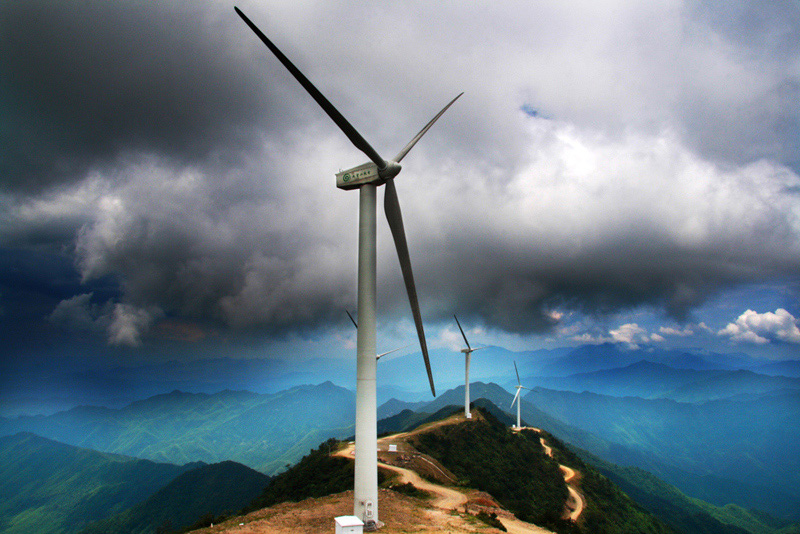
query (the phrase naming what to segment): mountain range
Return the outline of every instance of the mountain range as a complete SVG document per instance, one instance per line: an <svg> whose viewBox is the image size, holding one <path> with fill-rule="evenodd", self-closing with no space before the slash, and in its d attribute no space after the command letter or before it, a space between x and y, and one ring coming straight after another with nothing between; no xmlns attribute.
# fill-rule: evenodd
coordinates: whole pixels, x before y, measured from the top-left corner
<svg viewBox="0 0 800 534"><path fill-rule="evenodd" d="M137 400L177 390L186 392L212 394L225 390L246 390L261 394L274 394L300 385L319 384L328 381L348 389L355 389L355 362L353 358L339 359L314 358L293 360L259 357L250 359L218 358L200 359L133 366L74 370L46 368L20 373L8 369L0 404L0 416L51 414L81 405L121 408ZM555 378L626 367L643 360L677 369L704 371L747 370L760 374L800 378L800 360L774 362L741 354L718 354L699 350L635 349L611 343L606 344L512 352L502 347L489 346L473 355L470 374L475 381L494 382L506 387L514 387L514 362L523 377ZM391 354L381 359L378 371L378 399L379 405L393 397L408 401L431 401L430 394L425 389L420 353L413 352L399 355ZM453 388L463 383L464 356L456 350L440 348L430 351L431 364L439 389ZM537 385L552 388L556 386L542 382ZM392 377L388 382L380 377Z"/></svg>
<svg viewBox="0 0 800 534"><path fill-rule="evenodd" d="M580 392L586 391L619 397L632 396L648 399L666 398L684 402L699 402L736 397L752 397L780 390L800 390L800 378L761 374L748 370L701 370L670 367L665 364L642 360L624 367L583 373L560 377L528 376L523 382L530 387L539 386L547 389Z"/></svg>
<svg viewBox="0 0 800 534"><path fill-rule="evenodd" d="M748 400L714 400L701 403L683 403L668 399L643 399L636 397L615 397L586 392L580 393L535 388L523 399L556 419L564 421L615 446L606 448L584 447L607 460L625 465L633 465L649 470L691 494L719 505L735 502L748 507L763 507L779 496L788 504L779 515L797 520L800 506L800 391L775 392Z"/></svg>
<svg viewBox="0 0 800 534"><path fill-rule="evenodd" d="M135 402L119 409L99 407L79 407L47 416L22 416L0 420L0 436L26 431L71 445L158 461L179 464L197 461L212 463L228 460L237 461L267 474L271 474L294 462L312 447L328 437L344 437L351 434L355 415L355 401L353 393L328 382L315 386L299 386L274 394L258 394L242 391L224 391L214 394L174 392Z"/></svg>
<svg viewBox="0 0 800 534"><path fill-rule="evenodd" d="M9 534L28 534L33 532L73 534L90 523L112 513L120 512L136 504L181 474L199 466L195 464L179 466L94 451L63 444L28 433L0 438L0 531Z"/></svg>
<svg viewBox="0 0 800 534"><path fill-rule="evenodd" d="M626 469L642 469L675 486L688 499L702 499L709 506L732 506L765 510L786 520L800 518L800 377L798 361L768 362L740 354L724 359L721 355L668 351L633 351L612 345L568 350L516 353L496 347L485 348L477 376L493 370L501 383L472 382L470 396L502 419L510 410L513 364L518 358L523 384L534 389L522 399L523 422L543 429L595 459ZM192 462L218 463L232 460L269 475L280 473L321 442L331 437L341 439L353 435L354 392L328 381L267 393L227 390L210 393L171 391L117 407L81 406L52 414L0 418L1 440L27 439L32 445L41 436L61 443L48 442L50 448L67 444L114 458L117 469L141 457L154 465L175 464L146 491L126 501L124 485L116 487L114 514L124 512L182 473L198 466ZM380 361L378 379L389 375L402 377L384 390L384 401L378 409L381 432L394 432L441 416L448 408L463 406L462 354L442 355L436 365L449 367L442 383L461 384L428 401L404 388L418 379L403 372L419 373L418 353ZM12 499L2 512L1 532L27 523L12 513L23 505ZM11 481L22 465L6 455L0 475ZM3 496L16 496L12 486L7 485ZM512 373L496 374L506 363ZM230 362L218 363L222 375ZM30 519L49 513L45 507ZM265 363L249 362L251 370ZM102 492L92 498L108 500ZM776 500L786 504L775 510ZM725 515L714 508L715 517ZM87 514L87 521L100 518ZM39 454L49 449L41 444ZM81 486L72 493L86 492Z"/></svg>

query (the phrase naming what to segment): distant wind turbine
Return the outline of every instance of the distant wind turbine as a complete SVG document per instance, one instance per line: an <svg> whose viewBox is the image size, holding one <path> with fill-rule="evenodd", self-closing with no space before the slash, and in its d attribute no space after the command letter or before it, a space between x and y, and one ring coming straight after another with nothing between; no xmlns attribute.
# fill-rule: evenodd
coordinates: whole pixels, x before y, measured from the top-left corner
<svg viewBox="0 0 800 534"><path fill-rule="evenodd" d="M410 345L406 345L406 346L401 347L384 352L376 355L376 360L379 360L381 357L397 351L407 347ZM352 323L353 323L355 328L358 329L358 326L356 321L353 317L348 310L345 310Z"/></svg>
<svg viewBox="0 0 800 534"><path fill-rule="evenodd" d="M471 416L471 413L469 409L470 401L470 391L469 372L471 353L486 347L471 348L466 336L455 314L454 317L467 347L460 351L465 354L465 417L470 420Z"/></svg>
<svg viewBox="0 0 800 534"><path fill-rule="evenodd" d="M378 516L376 378L376 205L377 187L385 183L384 209L396 248L432 392L435 397L435 390L413 276L397 192L393 181L401 169L400 162L435 122L461 95L457 96L449 103L390 161L384 160L377 152L311 82L239 9L235 8L236 12L358 149L369 158L369 162L336 174L337 186L342 189L359 189L358 304L360 327L357 338L357 370L354 505L354 515L363 519L367 528L379 525Z"/></svg>
<svg viewBox="0 0 800 534"><path fill-rule="evenodd" d="M521 416L520 412L521 398L520 394L522 389L531 389L521 385L521 383L516 364L514 361L515 372L517 377L518 383L516 387L516 393L512 401L511 406L513 408L515 401L517 404L517 420L515 428L520 429L521 427Z"/></svg>

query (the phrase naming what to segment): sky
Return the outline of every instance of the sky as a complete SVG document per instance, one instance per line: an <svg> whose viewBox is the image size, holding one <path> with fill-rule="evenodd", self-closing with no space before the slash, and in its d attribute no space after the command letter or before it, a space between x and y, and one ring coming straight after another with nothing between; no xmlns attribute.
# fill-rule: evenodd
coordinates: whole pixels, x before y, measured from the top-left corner
<svg viewBox="0 0 800 534"><path fill-rule="evenodd" d="M473 339L515 350L610 342L630 347L667 346L792 358L800 345L800 305L800 6L799 2L594 0L590 2L242 2L237 4L317 86L385 159L396 153L450 98L465 93L405 158L397 183L429 346L459 348L454 312ZM366 161L239 18L230 2L33 1L0 3L0 367L8 378L35 366L75 368L216 357L352 357L355 335L343 310L356 311L357 198L356 192L336 190L334 173ZM379 349L415 342L413 324L379 192L378 273Z"/></svg>

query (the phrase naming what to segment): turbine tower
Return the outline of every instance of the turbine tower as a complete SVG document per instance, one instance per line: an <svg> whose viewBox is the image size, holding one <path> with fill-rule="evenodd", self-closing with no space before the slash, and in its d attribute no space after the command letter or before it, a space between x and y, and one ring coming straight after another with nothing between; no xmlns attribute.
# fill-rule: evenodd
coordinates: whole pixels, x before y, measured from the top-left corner
<svg viewBox="0 0 800 534"><path fill-rule="evenodd" d="M471 348L466 336L455 314L454 317L467 347L460 351L465 354L465 416L467 419L471 419L471 413L469 409L470 401L470 391L469 372L471 353L486 347Z"/></svg>
<svg viewBox="0 0 800 534"><path fill-rule="evenodd" d="M337 187L347 190L359 189L358 293L359 327L357 337L357 374L356 405L354 515L362 519L368 529L378 525L377 438L376 391L376 206L377 187L385 184L384 209L396 248L432 392L435 397L434 386L398 198L393 180L401 170L400 162L426 132L463 92L449 103L390 161L384 160L345 118L295 66L239 9L235 11L357 148L369 158L369 162L336 174Z"/></svg>
<svg viewBox="0 0 800 534"><path fill-rule="evenodd" d="M517 405L517 422L515 428L520 429L521 427L521 416L520 412L521 400L522 400L520 394L522 389L529 389L529 388L522 386L521 383L516 364L514 361L515 372L517 377L518 383L515 387L517 391L512 401L511 406L513 408L515 401Z"/></svg>

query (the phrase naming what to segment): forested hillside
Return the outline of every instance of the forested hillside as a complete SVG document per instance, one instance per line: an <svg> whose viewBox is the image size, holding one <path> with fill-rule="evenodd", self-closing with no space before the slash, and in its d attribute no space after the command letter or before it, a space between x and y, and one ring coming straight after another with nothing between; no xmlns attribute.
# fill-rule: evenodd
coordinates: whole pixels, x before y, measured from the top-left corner
<svg viewBox="0 0 800 534"><path fill-rule="evenodd" d="M142 501L182 473L199 466L199 464L180 466L103 453L63 444L28 433L0 438L0 530L6 534L74 534L91 522L124 510Z"/></svg>

